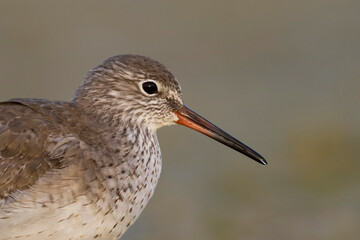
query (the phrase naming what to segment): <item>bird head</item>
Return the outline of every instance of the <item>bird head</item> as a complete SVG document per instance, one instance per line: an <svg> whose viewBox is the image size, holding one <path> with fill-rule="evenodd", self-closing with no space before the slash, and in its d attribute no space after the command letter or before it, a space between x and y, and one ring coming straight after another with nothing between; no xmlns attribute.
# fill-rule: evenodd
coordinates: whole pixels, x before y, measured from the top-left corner
<svg viewBox="0 0 360 240"><path fill-rule="evenodd" d="M265 159L253 150L233 137L188 108L183 103L181 89L179 83L173 75L165 66L154 60L143 56L133 55L119 55L108 59L98 66L90 70L84 82L76 92L72 102L76 104L87 113L100 120L109 124L136 125L147 128L152 131L154 131L163 126L175 124L180 124L186 126L204 134L242 153L260 163L266 164Z"/></svg>

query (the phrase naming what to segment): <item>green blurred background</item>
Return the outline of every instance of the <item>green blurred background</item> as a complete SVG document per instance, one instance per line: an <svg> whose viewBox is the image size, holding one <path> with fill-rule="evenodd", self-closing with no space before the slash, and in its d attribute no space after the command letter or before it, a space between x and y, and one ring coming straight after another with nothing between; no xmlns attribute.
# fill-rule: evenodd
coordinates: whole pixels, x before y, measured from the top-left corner
<svg viewBox="0 0 360 240"><path fill-rule="evenodd" d="M82 81L87 71L108 57L123 53L133 53L153 57L168 66L181 82L186 104L196 111L263 154L269 162L269 166L262 166L204 136L183 127L164 128L158 132L163 154L163 173L155 195L139 219L122 238L128 240L195 239L199 240L232 239L252 240L265 239L359 239L360 235L360 22L360 0L315 0L281 1L254 0L218 1L164 1L8 1L0 1L0 100L18 97L32 97L68 100Z"/></svg>

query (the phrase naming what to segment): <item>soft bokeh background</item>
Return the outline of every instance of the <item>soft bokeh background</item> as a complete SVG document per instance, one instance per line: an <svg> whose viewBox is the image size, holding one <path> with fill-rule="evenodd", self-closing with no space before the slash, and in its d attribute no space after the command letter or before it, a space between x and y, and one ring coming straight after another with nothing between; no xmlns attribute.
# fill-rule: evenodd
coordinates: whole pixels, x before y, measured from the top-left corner
<svg viewBox="0 0 360 240"><path fill-rule="evenodd" d="M158 131L164 159L162 176L155 195L139 219L123 238L135 240L188 239L241 239L246 240L269 239L360 239L360 0L315 0L281 1L255 0L213 1L164 1L8 1L0 1L0 100L18 97L32 97L68 100L88 70L108 57L122 53L133 53L151 56L168 66L181 82L186 104L257 150L269 160L269 166L262 166L204 136L182 127L165 128Z"/></svg>

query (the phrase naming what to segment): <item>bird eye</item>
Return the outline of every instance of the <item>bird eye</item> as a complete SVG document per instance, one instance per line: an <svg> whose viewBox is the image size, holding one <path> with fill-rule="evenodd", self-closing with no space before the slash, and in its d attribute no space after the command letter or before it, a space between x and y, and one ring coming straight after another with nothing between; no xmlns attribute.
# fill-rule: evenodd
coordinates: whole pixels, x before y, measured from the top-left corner
<svg viewBox="0 0 360 240"><path fill-rule="evenodd" d="M144 82L142 85L143 90L148 94L150 94L148 95L154 94L158 92L158 88L156 84L156 83L148 81L149 82Z"/></svg>

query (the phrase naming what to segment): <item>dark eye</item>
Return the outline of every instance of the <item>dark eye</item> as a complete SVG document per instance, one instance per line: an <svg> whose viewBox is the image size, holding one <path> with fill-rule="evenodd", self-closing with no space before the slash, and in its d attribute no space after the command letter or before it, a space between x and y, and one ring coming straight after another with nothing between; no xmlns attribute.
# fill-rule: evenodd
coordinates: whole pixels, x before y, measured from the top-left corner
<svg viewBox="0 0 360 240"><path fill-rule="evenodd" d="M154 94L158 92L158 88L156 84L157 83L152 82L148 81L150 82L144 82L142 85L143 90L148 94Z"/></svg>

